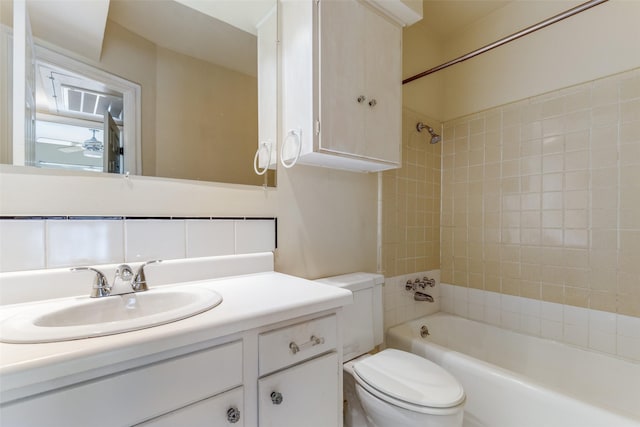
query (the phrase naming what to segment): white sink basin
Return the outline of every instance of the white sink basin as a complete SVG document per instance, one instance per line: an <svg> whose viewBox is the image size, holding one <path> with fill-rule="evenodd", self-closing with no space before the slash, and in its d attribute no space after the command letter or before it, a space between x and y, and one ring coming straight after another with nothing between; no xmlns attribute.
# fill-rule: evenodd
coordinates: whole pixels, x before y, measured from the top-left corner
<svg viewBox="0 0 640 427"><path fill-rule="evenodd" d="M94 337L114 334L147 328L176 321L204 312L222 303L222 297L217 293L208 289L190 286L181 288L155 289L144 292L97 298L82 297L49 303L35 305L4 320L0 326L0 341L8 343L38 343L62 341Z"/></svg>

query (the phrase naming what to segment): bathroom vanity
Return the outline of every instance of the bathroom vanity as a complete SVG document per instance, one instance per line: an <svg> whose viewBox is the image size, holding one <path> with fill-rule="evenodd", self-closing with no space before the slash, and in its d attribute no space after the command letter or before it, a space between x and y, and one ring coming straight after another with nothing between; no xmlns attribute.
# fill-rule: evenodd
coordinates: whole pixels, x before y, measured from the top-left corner
<svg viewBox="0 0 640 427"><path fill-rule="evenodd" d="M192 286L213 290L223 297L222 303L206 312L175 322L140 330L93 338L33 344L0 343L0 423L4 426L178 426L297 426L301 425L325 427L342 425L341 307L351 303L352 296L348 291L269 271L172 284L176 287ZM28 303L1 306L0 321L24 309ZM253 257L272 257L272 254L246 256L249 263Z"/></svg>

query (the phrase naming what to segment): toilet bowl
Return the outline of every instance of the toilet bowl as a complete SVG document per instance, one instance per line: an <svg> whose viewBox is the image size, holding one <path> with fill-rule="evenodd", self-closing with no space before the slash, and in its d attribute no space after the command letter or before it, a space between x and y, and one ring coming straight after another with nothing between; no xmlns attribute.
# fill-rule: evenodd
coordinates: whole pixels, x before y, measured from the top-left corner
<svg viewBox="0 0 640 427"><path fill-rule="evenodd" d="M343 314L343 351L345 415L344 427L462 427L465 396L462 386L453 376L440 366L426 359L410 353L394 349L386 349L373 355L367 354L382 342L382 298L381 289L384 277L376 274L355 273L317 280L323 283L352 290L355 304L345 307Z"/></svg>
<svg viewBox="0 0 640 427"><path fill-rule="evenodd" d="M462 386L451 374L432 362L410 353L392 349L388 349L371 356L365 356L344 364L345 375L351 376L355 383L356 394L365 416L366 426L377 427L397 426L444 427L458 427L462 425L465 396Z"/></svg>

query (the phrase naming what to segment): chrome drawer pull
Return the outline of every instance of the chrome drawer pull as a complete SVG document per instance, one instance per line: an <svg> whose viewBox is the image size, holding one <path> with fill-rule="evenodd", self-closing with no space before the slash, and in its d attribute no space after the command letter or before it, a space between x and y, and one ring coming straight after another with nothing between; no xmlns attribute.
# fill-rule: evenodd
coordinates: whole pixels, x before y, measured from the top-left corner
<svg viewBox="0 0 640 427"><path fill-rule="evenodd" d="M322 344L325 342L324 338L312 335L309 341L299 345L292 341L289 345L289 347L292 353L295 354L305 349L305 348L312 347L317 345Z"/></svg>

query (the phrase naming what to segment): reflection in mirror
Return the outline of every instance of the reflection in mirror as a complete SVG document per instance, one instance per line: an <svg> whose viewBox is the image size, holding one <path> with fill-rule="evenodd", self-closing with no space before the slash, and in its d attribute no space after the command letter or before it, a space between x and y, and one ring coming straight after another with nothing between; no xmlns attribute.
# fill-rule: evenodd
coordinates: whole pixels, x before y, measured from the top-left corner
<svg viewBox="0 0 640 427"><path fill-rule="evenodd" d="M103 171L107 166L103 150L105 111L111 114L123 146L121 171L150 176L259 185L275 185L275 170L259 177L254 171L253 160L260 143L275 141L275 100L261 100L260 113L258 106L257 28L270 20L276 21L275 0L201 2L190 0L99 0L83 3L48 0L26 0L36 46L36 57L37 101L34 160L22 163L40 167L56 167ZM139 90L139 102L127 102L126 90L95 78L98 74L112 76L116 83L130 83ZM11 138L3 131L0 142L0 160L4 163L13 163ZM208 6L207 13L235 17L232 25L192 8ZM3 0L2 31L10 34L11 21L7 22L6 4ZM276 87L275 73L267 74L274 76L268 83L262 78L260 85ZM275 56L276 30L268 34ZM105 1L108 6L101 15L94 9ZM80 21L95 23L87 31L80 25ZM10 61L10 56L0 63L5 68ZM98 70L96 75L88 75L90 67ZM61 134L61 126L67 126L67 134ZM72 38L68 34L70 29L77 32ZM81 69L74 69L73 63L81 64ZM267 114L274 123L265 123ZM61 55L69 60L56 61ZM40 51L47 58L38 58Z"/></svg>

